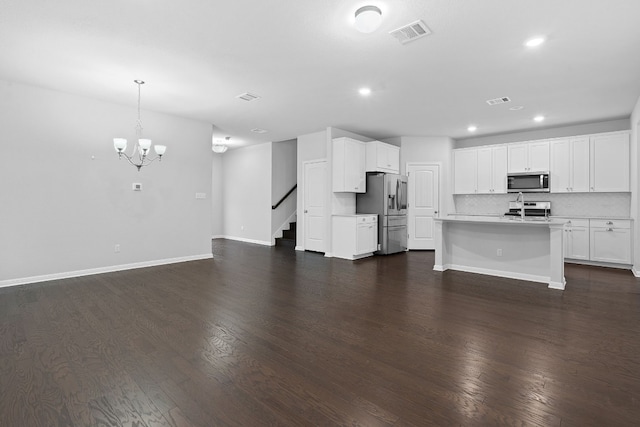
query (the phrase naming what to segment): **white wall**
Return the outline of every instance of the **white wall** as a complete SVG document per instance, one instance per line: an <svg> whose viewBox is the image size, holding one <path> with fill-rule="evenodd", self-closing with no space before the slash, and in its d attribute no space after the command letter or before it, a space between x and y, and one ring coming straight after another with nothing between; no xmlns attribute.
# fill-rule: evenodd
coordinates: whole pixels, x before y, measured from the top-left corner
<svg viewBox="0 0 640 427"><path fill-rule="evenodd" d="M631 176L631 216L634 220L634 264L633 271L636 277L640 277L640 219L639 215L640 211L640 175L639 171L640 161L640 97L635 106L631 115L630 122L631 127L630 146L631 166L630 170Z"/></svg>
<svg viewBox="0 0 640 427"><path fill-rule="evenodd" d="M271 206L275 205L297 182L297 139L285 141L277 142L272 143L272 183ZM271 211L271 235L277 234L280 238L280 230L288 228L287 220L296 212L297 198L297 193L295 189L294 192L287 197L278 208Z"/></svg>
<svg viewBox="0 0 640 427"><path fill-rule="evenodd" d="M549 128L531 130L512 133L460 139L455 142L455 148L463 148L479 146L542 139L599 133L614 131L629 130L629 118L621 118L619 119L602 121Z"/></svg>
<svg viewBox="0 0 640 427"><path fill-rule="evenodd" d="M224 233L223 222L223 208L222 204L223 196L223 156L215 153L212 160L212 174L211 178L212 184L211 196L212 212L212 237L222 237Z"/></svg>
<svg viewBox="0 0 640 427"><path fill-rule="evenodd" d="M223 235L227 238L267 245L271 245L271 181L272 171L271 158L272 142L227 151L223 156L222 166L222 185Z"/></svg>
<svg viewBox="0 0 640 427"><path fill-rule="evenodd" d="M452 196L453 190L453 162L452 151L454 142L451 138L445 137L403 137L401 139L401 148L400 161L402 174L406 174L406 164L418 162L429 163L436 163L440 164L440 210L441 214L445 215L454 211L454 205Z"/></svg>
<svg viewBox="0 0 640 427"><path fill-rule="evenodd" d="M141 112L145 136L169 147L164 159L138 171L124 160L119 161L113 147L112 137L135 139L136 109L20 84L0 81L0 124L3 152L0 161L0 286L71 276L191 258L211 257L211 178L210 124L146 111ZM132 192L133 182L143 183L143 192ZM207 193L207 200L195 199L195 192ZM115 244L120 244L120 253L114 253Z"/></svg>

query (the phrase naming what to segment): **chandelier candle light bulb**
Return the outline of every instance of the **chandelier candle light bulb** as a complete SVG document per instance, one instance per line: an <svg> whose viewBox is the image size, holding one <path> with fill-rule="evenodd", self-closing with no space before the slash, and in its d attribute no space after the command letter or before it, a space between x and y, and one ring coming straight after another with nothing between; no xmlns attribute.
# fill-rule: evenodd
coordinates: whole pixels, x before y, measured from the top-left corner
<svg viewBox="0 0 640 427"><path fill-rule="evenodd" d="M136 167L139 171L144 166L148 165L157 159L159 162L166 151L166 145L155 145L154 150L157 156L153 158L148 157L152 143L151 139L142 138L142 126L140 116L140 88L144 81L138 80L133 80L138 86L138 116L136 128L136 133L138 138L137 143L133 148L132 154L128 155L125 151L127 147L127 140L124 138L113 138L114 148L121 159L123 155L128 160L130 164Z"/></svg>

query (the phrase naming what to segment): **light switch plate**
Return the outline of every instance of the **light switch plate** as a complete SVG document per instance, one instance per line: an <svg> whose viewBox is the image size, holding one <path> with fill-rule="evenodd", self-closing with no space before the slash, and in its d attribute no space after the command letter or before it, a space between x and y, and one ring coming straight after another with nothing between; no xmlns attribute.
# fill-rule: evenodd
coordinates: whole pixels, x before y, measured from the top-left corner
<svg viewBox="0 0 640 427"><path fill-rule="evenodd" d="M135 191L142 191L142 184L140 183L133 183L132 186L132 190Z"/></svg>

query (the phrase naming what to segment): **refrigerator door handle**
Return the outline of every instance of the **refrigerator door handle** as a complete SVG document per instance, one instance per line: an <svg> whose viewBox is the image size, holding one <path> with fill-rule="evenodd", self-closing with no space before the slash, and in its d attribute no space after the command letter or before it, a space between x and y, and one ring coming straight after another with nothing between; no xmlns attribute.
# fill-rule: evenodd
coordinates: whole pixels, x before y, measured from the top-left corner
<svg viewBox="0 0 640 427"><path fill-rule="evenodd" d="M401 197L400 188L400 181L399 178L396 182L396 209L399 213L400 207L400 201Z"/></svg>

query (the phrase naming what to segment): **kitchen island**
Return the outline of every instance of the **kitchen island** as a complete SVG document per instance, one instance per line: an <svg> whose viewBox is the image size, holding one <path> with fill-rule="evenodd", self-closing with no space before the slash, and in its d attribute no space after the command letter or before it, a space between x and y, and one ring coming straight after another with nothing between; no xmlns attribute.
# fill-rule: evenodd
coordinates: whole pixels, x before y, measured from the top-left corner
<svg viewBox="0 0 640 427"><path fill-rule="evenodd" d="M566 221L558 220L532 220L492 216L470 216L455 215L434 219L435 249L435 258L434 271L456 270L544 283L550 288L563 290L565 287L563 241L563 228Z"/></svg>

